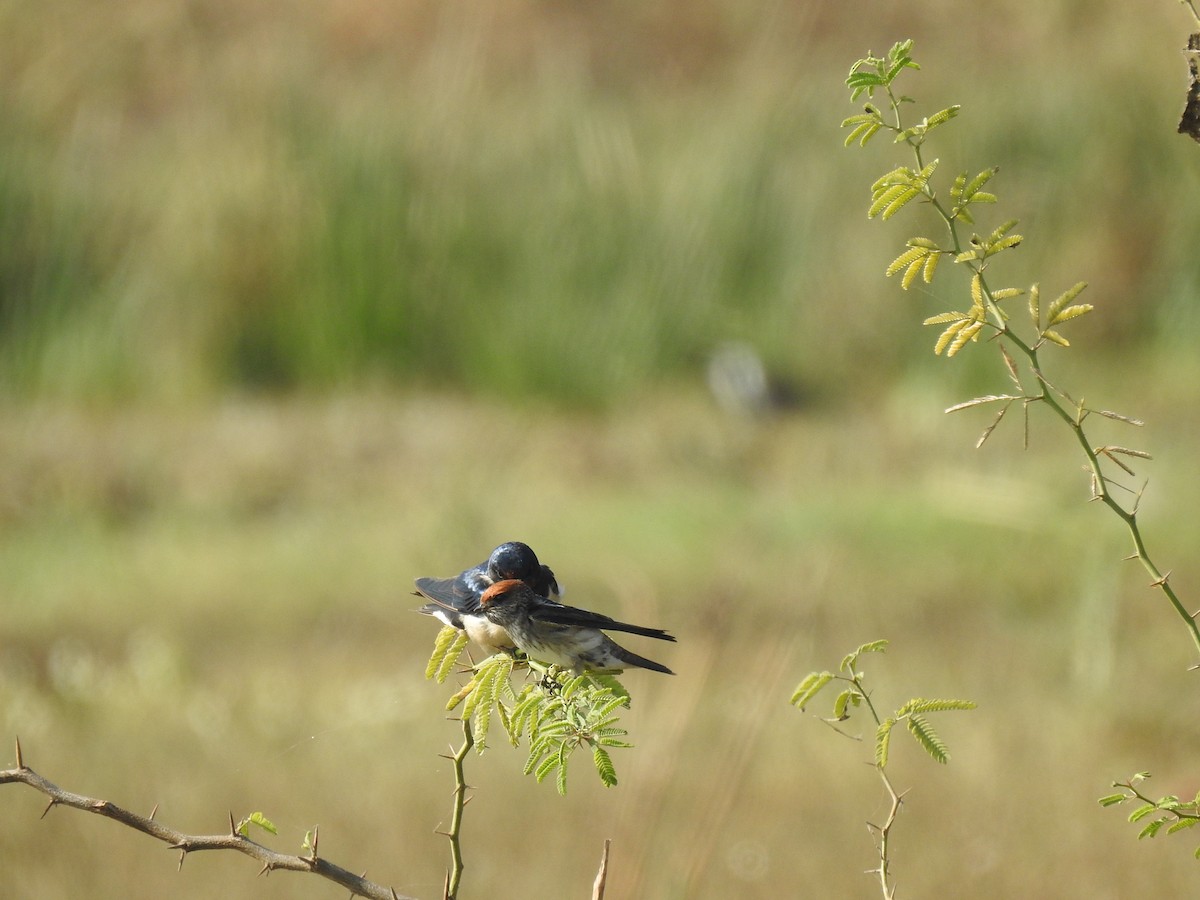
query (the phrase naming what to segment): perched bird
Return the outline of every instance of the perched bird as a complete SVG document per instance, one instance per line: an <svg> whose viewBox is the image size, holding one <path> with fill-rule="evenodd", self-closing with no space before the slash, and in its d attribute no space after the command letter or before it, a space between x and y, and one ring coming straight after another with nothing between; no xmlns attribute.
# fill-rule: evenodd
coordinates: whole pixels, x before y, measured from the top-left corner
<svg viewBox="0 0 1200 900"><path fill-rule="evenodd" d="M435 617L447 625L466 632L471 639L490 652L513 650L516 646L504 629L484 617L480 609L480 600L484 591L497 582L514 579L525 584L533 593L542 598L554 599L562 594L552 570L540 562L531 547L516 541L504 543L495 548L487 560L452 577L442 579L423 577L415 580L416 593L430 601L417 611Z"/></svg>
<svg viewBox="0 0 1200 900"><path fill-rule="evenodd" d="M565 605L541 596L521 580L509 579L495 582L483 592L479 602L482 616L495 627L504 630L518 649L538 660L571 668L578 674L588 671L599 673L615 673L630 667L640 667L668 674L675 674L661 664L637 655L621 647L604 634L603 630L620 631L674 642L675 638L664 630L623 623L604 615Z"/></svg>

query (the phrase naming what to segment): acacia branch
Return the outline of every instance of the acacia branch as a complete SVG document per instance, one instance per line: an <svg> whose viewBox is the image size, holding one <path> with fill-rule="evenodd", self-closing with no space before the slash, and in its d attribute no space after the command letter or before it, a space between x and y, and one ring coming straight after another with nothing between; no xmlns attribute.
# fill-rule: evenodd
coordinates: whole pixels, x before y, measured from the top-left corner
<svg viewBox="0 0 1200 900"><path fill-rule="evenodd" d="M449 831L441 833L448 838L451 849L451 868L447 873L443 896L443 900L456 900L464 867L460 839L464 808L470 799L467 795L468 787L465 780L464 761L475 744L475 740L470 717L463 717L462 722L464 741L460 748L449 758L453 765L456 783L454 794L452 817Z"/></svg>
<svg viewBox="0 0 1200 900"><path fill-rule="evenodd" d="M240 834L231 814L228 834L204 835L189 835L156 821L154 817L157 808L146 818L107 801L65 791L24 764L20 741L16 740L16 768L0 771L0 784L23 783L48 796L51 800L43 813L43 818L54 806L63 806L104 816L166 843L172 848L180 851L179 866L189 852L205 850L235 850L262 862L259 875L281 870L314 874L327 879L351 891L351 897L359 896L376 900L414 900L396 893L392 888L377 884L317 856L315 831L310 855L302 856L279 853Z"/></svg>

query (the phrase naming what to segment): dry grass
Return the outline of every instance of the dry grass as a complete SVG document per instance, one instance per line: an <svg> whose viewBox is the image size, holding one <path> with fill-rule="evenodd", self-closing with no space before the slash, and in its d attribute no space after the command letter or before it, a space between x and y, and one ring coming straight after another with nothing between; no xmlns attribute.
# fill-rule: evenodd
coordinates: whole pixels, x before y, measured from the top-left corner
<svg viewBox="0 0 1200 900"><path fill-rule="evenodd" d="M718 418L703 398L675 393L603 419L499 408L449 398L366 395L277 405L233 400L213 408L96 414L62 409L8 409L1 453L7 538L0 550L7 606L0 688L3 733L20 733L30 764L56 781L200 831L220 830L227 814L261 810L282 828L273 844L293 851L316 822L329 858L418 896L436 896L446 860L443 840L432 833L449 812L450 770L437 756L456 735L439 710L447 692L421 680L435 624L411 614L407 586L414 575L450 573L505 538L528 539L558 570L574 602L673 629L681 639L667 660L679 677L629 676L637 702L626 720L639 747L617 758L621 786L605 792L580 768L567 800L519 775L520 756L500 746L468 764L477 795L465 827L467 895L560 896L586 892L603 838L615 841L608 885L617 897L870 896L871 844L862 823L881 809L866 750L785 705L794 682L867 638L891 637L894 651L870 667L884 704L918 694L972 696L981 709L942 723L954 760L943 770L905 746L893 762L900 785L914 788L898 830L896 872L905 891L917 895L1111 897L1187 894L1197 875L1189 847L1178 840L1137 844L1121 817L1094 804L1111 779L1150 766L1162 791L1194 792L1186 756L1190 724L1176 700L1189 659L1186 638L1133 572L1121 567L1116 531L1080 502L1083 480L1047 450L1009 461L1003 450L969 456L970 423L925 425L877 408L856 416L815 413L750 425ZM42 822L33 792L4 790L0 891L9 897L328 896L330 887L281 874L258 882L243 859L192 858L177 875L172 854L111 824L58 810ZM1187 547L1185 529L1164 550Z"/></svg>

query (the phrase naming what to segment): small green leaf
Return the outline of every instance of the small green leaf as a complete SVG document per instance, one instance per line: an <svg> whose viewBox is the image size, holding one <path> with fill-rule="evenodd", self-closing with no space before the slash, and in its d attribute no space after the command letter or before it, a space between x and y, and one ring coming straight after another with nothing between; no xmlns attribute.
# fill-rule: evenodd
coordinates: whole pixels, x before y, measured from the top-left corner
<svg viewBox="0 0 1200 900"><path fill-rule="evenodd" d="M1055 324L1058 320L1059 314L1087 287L1087 283L1080 281L1055 299L1047 309L1047 323L1051 325Z"/></svg>
<svg viewBox="0 0 1200 900"><path fill-rule="evenodd" d="M925 319L922 324L926 326L944 324L968 318L965 314L957 311L949 311Z"/></svg>
<svg viewBox="0 0 1200 900"><path fill-rule="evenodd" d="M919 188L912 187L910 188L905 188L888 202L884 207L880 213L881 220L887 221L921 193Z"/></svg>
<svg viewBox="0 0 1200 900"><path fill-rule="evenodd" d="M927 251L921 247L911 247L894 259L888 266L886 270L886 275L890 277L903 269L909 268L913 264L923 259Z"/></svg>
<svg viewBox="0 0 1200 900"><path fill-rule="evenodd" d="M1070 345L1069 341L1059 333L1051 330L1044 330L1041 335L1043 338L1064 347L1069 347Z"/></svg>
<svg viewBox="0 0 1200 900"><path fill-rule="evenodd" d="M1078 304L1067 307L1055 314L1048 324L1053 325L1090 313L1095 307L1091 304Z"/></svg>
<svg viewBox="0 0 1200 900"><path fill-rule="evenodd" d="M868 141L881 129L882 125L877 123L864 123L855 127L846 138L843 145L847 147L856 142L861 146L865 147Z"/></svg>
<svg viewBox="0 0 1200 900"><path fill-rule="evenodd" d="M272 834L278 834L277 827L260 812L256 811L251 814L240 821L236 829L236 833L244 837L247 836L250 825L254 825Z"/></svg>
<svg viewBox="0 0 1200 900"><path fill-rule="evenodd" d="M540 783L553 771L559 767L559 761L557 755L552 753L546 756L537 766L533 773L536 781Z"/></svg>
<svg viewBox="0 0 1200 900"><path fill-rule="evenodd" d="M932 128L942 124L957 116L958 113L961 109L961 105L954 105L938 112L929 117L928 122L928 127Z"/></svg>
<svg viewBox="0 0 1200 900"><path fill-rule="evenodd" d="M594 763L601 781L606 787L610 787L614 786L618 783L615 768L612 763L610 756L604 748L598 745L593 747L593 755Z"/></svg>
<svg viewBox="0 0 1200 900"><path fill-rule="evenodd" d="M954 357L964 345L969 341L976 339L984 324L982 321L974 321L958 330L956 334L946 350L946 357Z"/></svg>
<svg viewBox="0 0 1200 900"><path fill-rule="evenodd" d="M949 759L947 748L930 725L921 715L914 713L907 717L907 726L909 730L921 745L931 756L936 761L943 764L947 763Z"/></svg>
<svg viewBox="0 0 1200 900"><path fill-rule="evenodd" d="M452 670L468 640L466 633L450 626L443 626L435 639L435 646L426 668L424 676L428 679L435 679L439 684L444 682Z"/></svg>
<svg viewBox="0 0 1200 900"><path fill-rule="evenodd" d="M1098 802L1104 807L1107 807L1117 805L1130 798L1124 793L1118 793L1116 794L1112 794L1099 798Z"/></svg>
<svg viewBox="0 0 1200 900"><path fill-rule="evenodd" d="M905 714L947 711L967 711L976 709L978 704L968 700L946 699L934 699L916 698L909 701L902 708Z"/></svg>
<svg viewBox="0 0 1200 900"><path fill-rule="evenodd" d="M940 355L950 343L954 340L961 330L972 322L969 318L964 317L950 324L939 336L935 344L935 355Z"/></svg>
<svg viewBox="0 0 1200 900"><path fill-rule="evenodd" d="M558 757L558 769L556 781L556 788L560 796L566 796L567 792L567 765L570 753L565 743L560 746Z"/></svg>
<svg viewBox="0 0 1200 900"><path fill-rule="evenodd" d="M992 300L998 303L1009 298L1019 296L1025 293L1023 289L1015 288L1006 288L997 290L991 292Z"/></svg>
<svg viewBox="0 0 1200 900"><path fill-rule="evenodd" d="M1155 804L1147 803L1135 810L1129 815L1128 820L1130 823L1134 823L1158 811L1158 807Z"/></svg>
<svg viewBox="0 0 1200 900"><path fill-rule="evenodd" d="M827 672L813 672L806 676L795 689L790 702L802 711L818 692L830 682L835 677L833 673Z"/></svg>
<svg viewBox="0 0 1200 900"><path fill-rule="evenodd" d="M1164 825L1166 821L1165 819L1156 819L1147 824L1138 834L1138 840L1148 837L1154 837L1157 833Z"/></svg>
<svg viewBox="0 0 1200 900"><path fill-rule="evenodd" d="M889 717L882 722L877 729L876 736L875 757L877 767L882 769L887 767L891 733L897 720Z"/></svg>
<svg viewBox="0 0 1200 900"><path fill-rule="evenodd" d="M847 688L838 695L833 708L833 717L838 720L842 720L846 718L846 710L848 705L859 696L858 692L852 688Z"/></svg>
<svg viewBox="0 0 1200 900"><path fill-rule="evenodd" d="M987 182L999 171L999 167L991 167L980 172L962 189L962 195L969 200L974 197Z"/></svg>

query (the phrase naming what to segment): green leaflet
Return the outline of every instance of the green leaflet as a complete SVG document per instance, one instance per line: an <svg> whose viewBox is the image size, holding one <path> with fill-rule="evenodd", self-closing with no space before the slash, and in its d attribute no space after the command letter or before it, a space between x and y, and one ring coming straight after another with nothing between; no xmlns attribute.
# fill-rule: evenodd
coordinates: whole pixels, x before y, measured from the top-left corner
<svg viewBox="0 0 1200 900"><path fill-rule="evenodd" d="M913 713L908 716L907 725L910 731L917 740L936 761L943 764L947 763L949 758L946 747L927 720L919 714Z"/></svg>
<svg viewBox="0 0 1200 900"><path fill-rule="evenodd" d="M425 674L425 679L435 679L439 684L444 682L452 670L468 640L464 632L447 625L442 627L435 638L434 650L426 667Z"/></svg>

